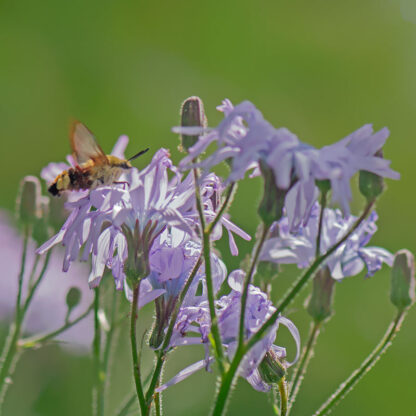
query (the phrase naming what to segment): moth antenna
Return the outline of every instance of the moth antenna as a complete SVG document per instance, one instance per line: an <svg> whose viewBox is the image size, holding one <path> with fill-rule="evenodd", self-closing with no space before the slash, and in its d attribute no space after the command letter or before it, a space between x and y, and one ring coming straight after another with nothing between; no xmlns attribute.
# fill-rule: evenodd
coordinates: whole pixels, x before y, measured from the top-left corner
<svg viewBox="0 0 416 416"><path fill-rule="evenodd" d="M150 149L148 148L146 148L146 149L139 152L127 160L129 161L129 162L137 158L145 153Z"/></svg>

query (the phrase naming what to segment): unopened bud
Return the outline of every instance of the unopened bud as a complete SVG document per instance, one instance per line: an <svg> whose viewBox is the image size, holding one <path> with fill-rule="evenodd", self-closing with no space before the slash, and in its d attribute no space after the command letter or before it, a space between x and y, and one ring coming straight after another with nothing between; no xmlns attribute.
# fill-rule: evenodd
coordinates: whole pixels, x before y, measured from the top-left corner
<svg viewBox="0 0 416 416"><path fill-rule="evenodd" d="M33 176L25 176L21 182L20 187L19 194L17 200L17 207L18 219L26 224L34 223L33 222L40 217L40 205L41 187L39 179Z"/></svg>
<svg viewBox="0 0 416 416"><path fill-rule="evenodd" d="M260 203L258 210L259 215L263 222L267 226L271 226L273 222L278 221L282 217L285 198L287 193L287 189L281 189L277 187L273 170L268 165L261 161L260 163L260 167L264 182L264 189L262 201Z"/></svg>
<svg viewBox="0 0 416 416"><path fill-rule="evenodd" d="M40 217L34 222L32 236L33 238L39 245L43 243L50 237L49 230L48 220L49 214L49 204L50 200L49 197L42 196L39 198L40 204L39 202L40 212Z"/></svg>
<svg viewBox="0 0 416 416"><path fill-rule="evenodd" d="M384 189L384 181L382 177L374 173L363 170L359 171L359 189L361 193L369 202L373 201L380 195L381 195ZM380 150L374 155L377 157L383 158L382 150Z"/></svg>
<svg viewBox="0 0 416 416"><path fill-rule="evenodd" d="M264 382L268 384L276 384L285 376L286 370L285 366L279 359L275 353L271 350L269 350L264 357L260 364L258 368L261 377Z"/></svg>
<svg viewBox="0 0 416 416"><path fill-rule="evenodd" d="M404 249L399 251L395 254L394 261L391 273L391 287L390 298L392 303L401 311L411 305L415 299L415 271L414 256L409 250Z"/></svg>
<svg viewBox="0 0 416 416"><path fill-rule="evenodd" d="M201 99L197 96L193 96L186 99L182 104L180 113L181 117L181 127L200 127L207 128L207 120L205 115L203 103ZM189 135L181 134L181 146L184 151L186 151L195 144L198 140L199 135Z"/></svg>
<svg viewBox="0 0 416 416"><path fill-rule="evenodd" d="M80 302L81 300L81 291L76 287L71 287L67 293L66 298L66 303L69 311L76 307Z"/></svg>
<svg viewBox="0 0 416 416"><path fill-rule="evenodd" d="M322 267L316 274L313 280L313 286L311 296L307 299L306 309L310 316L317 322L322 322L327 319L332 315L332 306L335 286L335 279L332 278L328 267Z"/></svg>

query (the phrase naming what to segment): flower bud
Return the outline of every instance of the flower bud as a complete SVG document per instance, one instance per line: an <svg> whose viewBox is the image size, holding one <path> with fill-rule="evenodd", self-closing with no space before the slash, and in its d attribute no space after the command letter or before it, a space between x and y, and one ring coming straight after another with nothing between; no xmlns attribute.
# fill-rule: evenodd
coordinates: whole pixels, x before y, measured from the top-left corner
<svg viewBox="0 0 416 416"><path fill-rule="evenodd" d="M182 104L180 113L181 117L181 127L207 127L207 120L205 115L203 103L201 99L197 96L193 96L186 99ZM182 150L186 151L195 144L198 140L198 135L189 135L181 134L181 146Z"/></svg>
<svg viewBox="0 0 416 416"><path fill-rule="evenodd" d="M66 297L66 303L69 311L76 307L80 302L81 300L81 291L76 287L71 287L68 291Z"/></svg>
<svg viewBox="0 0 416 416"><path fill-rule="evenodd" d="M32 234L33 239L37 242L38 246L39 245L45 242L50 236L50 228L48 224L50 199L45 196L40 196L39 201L40 213L40 217L34 222Z"/></svg>
<svg viewBox="0 0 416 416"><path fill-rule="evenodd" d="M37 220L40 216L40 205L41 187L39 179L33 176L25 176L21 182L20 187L19 194L17 200L17 212L18 218L22 223L26 224L31 224Z"/></svg>
<svg viewBox="0 0 416 416"><path fill-rule="evenodd" d="M395 254L394 261L391 273L391 286L390 299L393 304L401 311L411 305L415 299L415 270L414 257L412 253L406 249L402 249Z"/></svg>
<svg viewBox="0 0 416 416"><path fill-rule="evenodd" d="M276 384L285 376L286 370L284 365L272 350L269 350L264 357L260 364L258 368L261 377L264 382L268 384Z"/></svg>
<svg viewBox="0 0 416 416"><path fill-rule="evenodd" d="M307 300L306 309L310 316L317 322L322 322L330 317L333 313L332 308L335 281L331 275L328 267L322 267L316 274L313 280L313 286L311 295Z"/></svg>
<svg viewBox="0 0 416 416"><path fill-rule="evenodd" d="M359 189L361 193L369 202L373 201L380 195L381 195L384 189L384 181L382 177L376 174L367 171L361 170L359 173ZM382 150L380 150L374 155L377 157L383 158Z"/></svg>
<svg viewBox="0 0 416 416"><path fill-rule="evenodd" d="M285 198L287 193L287 189L281 189L277 187L275 179L274 173L268 165L261 161L260 162L260 167L264 182L264 189L262 201L260 203L258 210L259 215L265 225L270 226L274 221L278 221L282 217Z"/></svg>

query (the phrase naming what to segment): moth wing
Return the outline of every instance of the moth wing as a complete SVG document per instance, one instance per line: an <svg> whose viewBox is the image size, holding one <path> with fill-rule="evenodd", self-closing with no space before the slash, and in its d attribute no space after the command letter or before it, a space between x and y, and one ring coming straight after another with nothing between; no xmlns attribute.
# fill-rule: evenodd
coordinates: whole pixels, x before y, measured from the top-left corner
<svg viewBox="0 0 416 416"><path fill-rule="evenodd" d="M108 160L105 154L101 148L98 144L93 134L85 125L80 122L75 121L72 126L70 136L70 140L74 158L77 163L80 164L84 163L91 159L96 163L107 164Z"/></svg>

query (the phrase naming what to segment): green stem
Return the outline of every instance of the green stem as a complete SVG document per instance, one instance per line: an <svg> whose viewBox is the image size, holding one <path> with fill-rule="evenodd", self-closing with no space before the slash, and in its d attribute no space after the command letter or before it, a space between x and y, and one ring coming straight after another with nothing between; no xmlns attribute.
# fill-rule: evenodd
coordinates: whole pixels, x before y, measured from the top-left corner
<svg viewBox="0 0 416 416"><path fill-rule="evenodd" d="M117 416L127 416L129 415L131 406L135 403L137 399L137 395L135 394L133 394L122 407L119 411L118 410Z"/></svg>
<svg viewBox="0 0 416 416"><path fill-rule="evenodd" d="M70 328L75 325L89 315L89 314L93 308L92 304L86 311L73 321L67 323L61 327L54 331L44 335L35 337L25 338L19 340L18 345L24 348L30 348L54 338L64 332Z"/></svg>
<svg viewBox="0 0 416 416"><path fill-rule="evenodd" d="M136 329L137 313L139 294L140 286L140 282L133 288L133 298L131 306L130 338L131 344L133 367L133 373L135 382L136 392L140 407L142 416L147 413L147 408L146 401L144 396L143 387L141 382L140 365L138 355L137 344Z"/></svg>
<svg viewBox="0 0 416 416"><path fill-rule="evenodd" d="M290 397L289 408L287 414L289 414L295 401L300 388L302 382L306 373L310 360L313 355L313 350L320 332L321 324L320 322L315 322L315 321L311 324L311 328L307 344L303 350L298 364L293 375L293 380L291 384L290 393Z"/></svg>
<svg viewBox="0 0 416 416"><path fill-rule="evenodd" d="M402 323L406 315L407 311L405 310L398 313L395 319L393 320L385 334L378 345L364 361L359 368L352 373L339 387L335 392L314 414L314 416L322 416L328 414L352 389L362 378L365 374L369 372L381 356L388 348L391 344L393 339L400 329Z"/></svg>
<svg viewBox="0 0 416 416"><path fill-rule="evenodd" d="M14 323L12 324L4 346L0 361L1 362L0 375L0 412L9 383L6 382L8 378L13 372L14 367L17 360L18 346L18 341L21 335L23 321L31 299L32 299L33 295L30 298L29 303L27 299L22 309L21 304L23 282L27 253L29 234L29 230L26 228L21 261L21 266L18 278L18 292L16 300L16 310ZM39 278L38 279L42 278L49 262L50 254L45 259L44 266ZM36 261L33 267L37 265ZM33 269L30 274L33 274Z"/></svg>
<svg viewBox="0 0 416 416"><path fill-rule="evenodd" d="M30 288L22 309L22 315L24 316L26 313L37 290L47 270L51 256L52 252L53 251L49 250L46 255L44 263L40 273L38 277Z"/></svg>
<svg viewBox="0 0 416 416"><path fill-rule="evenodd" d="M255 268L257 264L263 245L266 240L270 227L263 223L261 236L257 243L255 250L254 255L251 260L249 270L245 279L241 300L240 322L239 325L239 334L238 345L242 346L244 342L245 324L245 316L249 285L251 283Z"/></svg>
<svg viewBox="0 0 416 416"><path fill-rule="evenodd" d="M101 370L101 327L99 319L100 299L100 291L99 287L95 287L95 293L93 306L94 314L94 329L93 352L94 374L93 403L93 414L96 416L104 416L104 381Z"/></svg>
<svg viewBox="0 0 416 416"><path fill-rule="evenodd" d="M20 322L22 318L21 315L21 301L24 275L26 262L27 250L29 238L29 230L28 225L25 229L24 236L23 247L20 270L18 278L18 290L16 302L16 321L20 320Z"/></svg>
<svg viewBox="0 0 416 416"><path fill-rule="evenodd" d="M280 416L285 416L287 415L288 407L288 394L287 383L285 377L282 377L278 384L278 388L280 396Z"/></svg>
<svg viewBox="0 0 416 416"><path fill-rule="evenodd" d="M203 238L203 254L205 265L205 274L207 289L207 294L211 323L211 329L216 356L219 369L222 374L224 371L224 353L217 321L215 305L215 295L213 285L211 266L211 250L210 231L207 233L206 226L206 222L202 204L202 200L198 183L199 177L197 169L193 169L194 175L195 194L197 210L198 211L201 224L201 230Z"/></svg>
<svg viewBox="0 0 416 416"><path fill-rule="evenodd" d="M316 246L316 252L315 257L318 258L321 252L320 250L321 244L321 237L322 233L323 221L324 213L327 202L327 193L322 191L321 196L321 206L319 219Z"/></svg>
<svg viewBox="0 0 416 416"><path fill-rule="evenodd" d="M155 370L152 377L149 387L146 393L146 401L150 407L151 401L153 397L155 389L158 383L165 359L168 347L169 347L170 341L180 308L187 293L202 263L202 257L200 256L198 260L194 266L185 284L183 289L180 294L174 310L172 314L166 334L162 346L158 352Z"/></svg>
<svg viewBox="0 0 416 416"><path fill-rule="evenodd" d="M237 348L233 359L227 372L223 375L214 408L213 415L218 416L222 415L225 408L226 402L229 395L233 380L239 365L244 356L267 332L275 323L279 316L283 311L293 300L323 262L341 245L345 242L367 216L370 212L375 202L374 200L368 203L360 217L356 221L347 233L333 246L323 255L316 259L306 272L298 279L276 308L276 310L262 326L257 333L252 336L245 344Z"/></svg>

